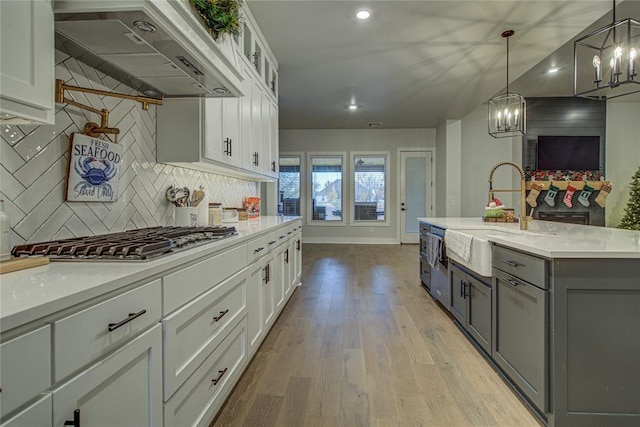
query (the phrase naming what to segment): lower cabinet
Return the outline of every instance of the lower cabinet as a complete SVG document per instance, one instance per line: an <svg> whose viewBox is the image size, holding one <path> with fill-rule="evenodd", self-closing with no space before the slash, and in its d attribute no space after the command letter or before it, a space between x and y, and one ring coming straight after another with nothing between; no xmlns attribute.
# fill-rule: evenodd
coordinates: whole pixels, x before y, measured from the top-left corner
<svg viewBox="0 0 640 427"><path fill-rule="evenodd" d="M53 426L60 427L67 425L82 426L134 426L138 427L149 426L158 426L162 424L162 336L161 325L157 324L153 328L134 339L112 354L99 361L53 391Z"/></svg>
<svg viewBox="0 0 640 427"><path fill-rule="evenodd" d="M234 385L247 362L247 316L238 321L221 343L207 358L171 398L164 406L164 423L166 427L208 426ZM141 425L132 423L129 426L136 426Z"/></svg>
<svg viewBox="0 0 640 427"><path fill-rule="evenodd" d="M451 312L460 323L481 347L489 354L491 353L492 335L492 290L491 286L473 275L461 269L451 261L449 271L451 290Z"/></svg>
<svg viewBox="0 0 640 427"><path fill-rule="evenodd" d="M285 300L285 296L290 286L290 268L289 253L290 253L289 242L283 244L276 249L275 260L277 268L277 273L274 282L274 286L275 308L277 312L283 307Z"/></svg>
<svg viewBox="0 0 640 427"><path fill-rule="evenodd" d="M47 394L40 399L0 425L2 427L52 427L52 399L51 394Z"/></svg>
<svg viewBox="0 0 640 427"><path fill-rule="evenodd" d="M543 412L547 410L548 365L547 353L548 343L546 326L547 312L547 291L523 280L494 268L493 321L494 327L492 357L524 394Z"/></svg>
<svg viewBox="0 0 640 427"><path fill-rule="evenodd" d="M249 314L247 330L249 347L249 353L252 355L258 347L261 341L263 328L262 316L262 304L263 282L266 272L266 267L263 263L259 262L252 267L247 280L247 310Z"/></svg>

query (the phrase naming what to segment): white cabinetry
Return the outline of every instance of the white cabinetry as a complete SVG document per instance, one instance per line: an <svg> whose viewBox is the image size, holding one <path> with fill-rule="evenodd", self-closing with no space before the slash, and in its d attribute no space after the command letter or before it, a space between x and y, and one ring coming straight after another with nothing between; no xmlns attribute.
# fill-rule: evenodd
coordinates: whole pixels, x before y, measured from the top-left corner
<svg viewBox="0 0 640 427"><path fill-rule="evenodd" d="M162 337L160 323L125 345L114 353L92 366L53 391L53 418L55 427L62 427L65 423L79 417L82 426L157 426L162 424L162 383L161 378L162 366L161 343Z"/></svg>
<svg viewBox="0 0 640 427"><path fill-rule="evenodd" d="M22 122L27 121L54 124L54 34L53 25L54 21L51 0L22 0L20 1L0 1L0 49L3 57L0 63L0 119L16 119Z"/></svg>
<svg viewBox="0 0 640 427"><path fill-rule="evenodd" d="M240 135L240 102L239 98L206 98L204 101L204 107L203 111L205 115L204 122L204 157L210 160L221 162L228 165L236 166L240 165L241 144Z"/></svg>
<svg viewBox="0 0 640 427"><path fill-rule="evenodd" d="M33 426L42 427L52 427L52 399L51 394L47 394L40 399L20 412L1 424L0 427L29 427Z"/></svg>

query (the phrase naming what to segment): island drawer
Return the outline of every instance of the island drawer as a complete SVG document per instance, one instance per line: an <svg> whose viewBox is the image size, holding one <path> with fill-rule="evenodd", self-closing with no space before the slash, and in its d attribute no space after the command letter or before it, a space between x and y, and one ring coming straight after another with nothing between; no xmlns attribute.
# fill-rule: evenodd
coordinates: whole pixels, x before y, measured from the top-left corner
<svg viewBox="0 0 640 427"><path fill-rule="evenodd" d="M1 344L0 345L0 386L3 390L0 394L0 416L4 417L12 411L29 400L35 397L51 385L51 334L50 327L48 325Z"/></svg>
<svg viewBox="0 0 640 427"><path fill-rule="evenodd" d="M220 344L178 390L164 406L164 426L205 426L209 424L229 393L232 389L237 377L241 372L245 365L247 357L247 318L243 317L233 328Z"/></svg>
<svg viewBox="0 0 640 427"><path fill-rule="evenodd" d="M218 284L247 266L247 248L244 244L213 256L207 259L168 275L163 278L163 314L167 315Z"/></svg>
<svg viewBox="0 0 640 427"><path fill-rule="evenodd" d="M55 381L58 381L90 362L112 351L137 334L160 320L161 314L161 295L160 280L157 280L127 292L62 319L54 323L54 371Z"/></svg>
<svg viewBox="0 0 640 427"><path fill-rule="evenodd" d="M278 231L269 233L263 236L257 238L248 243L247 248L247 253L249 264L257 260L270 251L274 246L278 239L276 235L279 231L281 235L282 233L279 229Z"/></svg>
<svg viewBox="0 0 640 427"><path fill-rule="evenodd" d="M220 342L226 327L239 317L243 316L246 311L246 274L243 272L230 278L220 285L209 291L163 320L164 350L164 400L166 401L206 358Z"/></svg>
<svg viewBox="0 0 640 427"><path fill-rule="evenodd" d="M544 289L548 289L547 272L547 262L543 259L539 258L520 252L509 249L495 244L493 247L492 265L496 268L537 286Z"/></svg>

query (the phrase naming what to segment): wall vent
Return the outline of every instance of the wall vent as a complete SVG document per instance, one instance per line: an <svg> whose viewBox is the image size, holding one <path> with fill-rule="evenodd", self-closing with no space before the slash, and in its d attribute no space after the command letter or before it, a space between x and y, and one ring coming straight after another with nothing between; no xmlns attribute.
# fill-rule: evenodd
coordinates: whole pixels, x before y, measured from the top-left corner
<svg viewBox="0 0 640 427"><path fill-rule="evenodd" d="M369 122L368 125L368 127L373 128L380 128L384 125L383 124L382 122Z"/></svg>

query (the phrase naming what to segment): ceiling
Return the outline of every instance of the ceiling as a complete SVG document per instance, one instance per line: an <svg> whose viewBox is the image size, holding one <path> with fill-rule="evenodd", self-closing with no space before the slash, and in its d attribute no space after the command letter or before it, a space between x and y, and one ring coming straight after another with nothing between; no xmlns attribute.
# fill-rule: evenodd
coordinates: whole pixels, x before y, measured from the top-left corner
<svg viewBox="0 0 640 427"><path fill-rule="evenodd" d="M509 42L509 69L510 91L516 90L525 97L552 96L572 96L573 39L590 26L597 28L611 22L611 0L577 0L417 1L247 0L252 12L279 63L279 105L280 127L286 129L345 129L368 128L368 122L383 122L383 128L433 128L446 119L460 119L493 96L504 91L506 84L506 43L500 34L506 29L515 31ZM625 0L616 7L617 18L640 17L640 0ZM367 21L357 21L354 13L361 8L371 10L372 18ZM552 65L562 69L552 76L545 72ZM355 112L346 108L352 102L360 106Z"/></svg>

